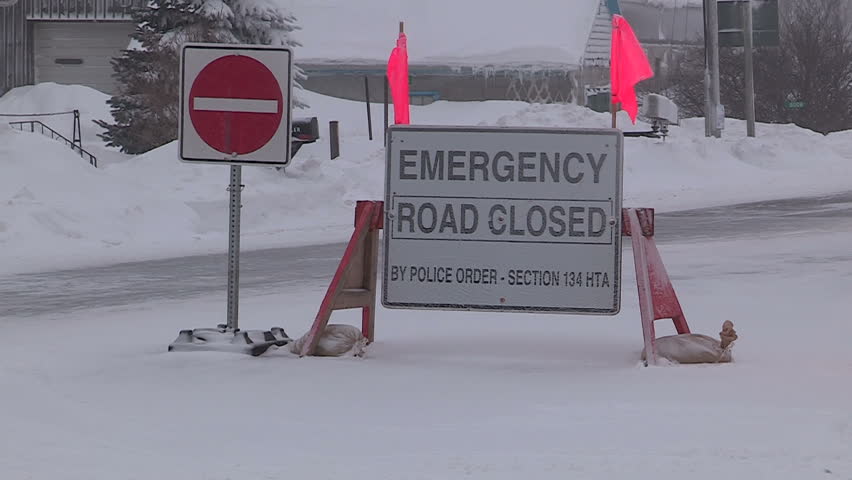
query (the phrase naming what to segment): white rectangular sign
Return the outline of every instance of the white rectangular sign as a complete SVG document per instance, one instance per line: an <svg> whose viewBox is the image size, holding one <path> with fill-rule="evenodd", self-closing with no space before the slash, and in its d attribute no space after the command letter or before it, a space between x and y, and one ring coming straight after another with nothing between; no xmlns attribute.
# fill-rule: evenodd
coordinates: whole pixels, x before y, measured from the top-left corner
<svg viewBox="0 0 852 480"><path fill-rule="evenodd" d="M288 48L257 45L187 44L182 48L181 63L181 111L179 135L179 156L182 161L191 162L248 165L287 165L290 160L291 139L292 55Z"/></svg>
<svg viewBox="0 0 852 480"><path fill-rule="evenodd" d="M382 305L391 308L526 311L616 315L620 308L622 175L622 133L612 129L591 130L571 129L394 126L389 129L387 150L385 244Z"/></svg>

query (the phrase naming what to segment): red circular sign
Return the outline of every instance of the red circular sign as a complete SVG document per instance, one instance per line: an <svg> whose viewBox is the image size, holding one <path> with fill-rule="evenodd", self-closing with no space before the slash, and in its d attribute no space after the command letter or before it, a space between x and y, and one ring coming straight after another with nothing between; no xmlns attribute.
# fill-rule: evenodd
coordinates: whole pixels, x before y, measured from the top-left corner
<svg viewBox="0 0 852 480"><path fill-rule="evenodd" d="M199 136L211 147L222 153L244 155L258 150L270 141L278 130L283 116L284 100L279 84L273 73L261 62L248 56L230 55L216 59L201 70L193 83L190 92L190 119Z"/></svg>

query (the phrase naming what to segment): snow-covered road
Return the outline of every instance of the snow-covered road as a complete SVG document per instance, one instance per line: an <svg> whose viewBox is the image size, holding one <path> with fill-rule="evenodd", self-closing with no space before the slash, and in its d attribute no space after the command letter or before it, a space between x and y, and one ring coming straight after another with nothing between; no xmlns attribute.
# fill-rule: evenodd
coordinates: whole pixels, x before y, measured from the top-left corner
<svg viewBox="0 0 852 480"><path fill-rule="evenodd" d="M34 305L27 311L10 312L4 292L3 347L0 351L0 478L44 480L245 480L294 478L455 479L569 479L705 480L732 479L824 480L852 478L852 389L849 382L852 359L849 287L852 283L852 231L847 197L820 202L794 201L762 206L763 220L749 220L751 206L718 210L716 240L699 239L697 232L674 234L673 217L660 217L660 236L678 240L660 245L693 331L715 335L725 318L735 321L740 336L731 365L640 368L642 339L630 255L625 256L622 313L611 317L377 310L377 339L364 359L295 358L275 351L261 357L216 353L166 353L179 329L213 325L223 319L226 304L217 267L174 261L171 275L160 272L168 263L155 263L121 281L121 274L60 274L47 286L43 276L8 304ZM328 247L321 262L304 257L260 268L267 256L255 259L241 304L241 325L248 329L282 326L293 336L306 332L324 292L324 279L333 267L334 248ZM335 312L333 323L358 323L358 311ZM193 285L170 301L149 292L180 290L179 280ZM677 222L679 226L709 218L708 212L692 212ZM282 282L300 277L300 267L315 276L302 284ZM659 321L658 335L671 333L671 322ZM289 274L276 265L291 265Z"/></svg>
<svg viewBox="0 0 852 480"><path fill-rule="evenodd" d="M34 274L0 276L0 318L69 312L83 309L137 304L160 300L181 299L225 291L227 270L225 253L213 255L194 256ZM852 231L852 192L845 194L762 202L661 214L657 215L658 243L665 244L744 238L762 238L799 232L827 232L839 230ZM344 248L343 244L323 245L260 250L242 253L241 286L243 291L255 294L290 291L327 285Z"/></svg>

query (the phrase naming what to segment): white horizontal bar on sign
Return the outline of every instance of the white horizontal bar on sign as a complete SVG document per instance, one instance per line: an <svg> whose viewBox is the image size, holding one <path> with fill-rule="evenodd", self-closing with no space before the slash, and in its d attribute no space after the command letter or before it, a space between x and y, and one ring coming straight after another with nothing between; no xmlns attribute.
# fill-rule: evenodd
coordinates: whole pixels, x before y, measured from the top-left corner
<svg viewBox="0 0 852 480"><path fill-rule="evenodd" d="M273 114L278 113L278 100L272 100L249 99L231 98L223 98L195 97L193 103L193 110L204 111L239 112L248 113L264 113Z"/></svg>

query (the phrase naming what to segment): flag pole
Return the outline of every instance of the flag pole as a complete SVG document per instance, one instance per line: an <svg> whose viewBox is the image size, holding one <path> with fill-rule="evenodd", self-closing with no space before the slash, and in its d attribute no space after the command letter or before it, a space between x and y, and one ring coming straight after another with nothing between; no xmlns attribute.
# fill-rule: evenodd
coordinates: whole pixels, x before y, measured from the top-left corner
<svg viewBox="0 0 852 480"><path fill-rule="evenodd" d="M613 57L611 53L610 58L610 102L611 120L612 128L615 129L617 128L617 118L618 104L613 101L614 89L612 78L613 61ZM614 46L613 43L614 38L611 38L611 51ZM615 26L613 22L613 29Z"/></svg>
<svg viewBox="0 0 852 480"><path fill-rule="evenodd" d="M410 85L410 77L408 64L407 45L404 29L404 21L399 21L399 36L396 42L396 46L392 51L388 63L387 75L394 101L394 124L410 124L410 115L409 111L410 103L410 97L409 93Z"/></svg>
<svg viewBox="0 0 852 480"><path fill-rule="evenodd" d="M612 127L613 129L617 128L617 113L619 106L619 104L611 102ZM612 90L612 85L611 88Z"/></svg>

